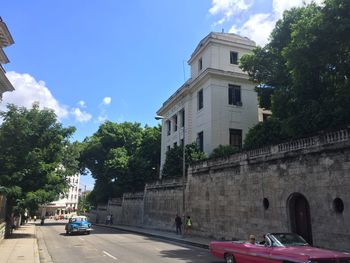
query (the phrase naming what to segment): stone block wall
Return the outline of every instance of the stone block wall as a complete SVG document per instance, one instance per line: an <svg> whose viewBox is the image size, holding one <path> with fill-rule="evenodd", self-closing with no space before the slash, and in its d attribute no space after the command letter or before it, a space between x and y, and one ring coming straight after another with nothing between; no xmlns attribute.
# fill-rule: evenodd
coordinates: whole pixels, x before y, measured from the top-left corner
<svg viewBox="0 0 350 263"><path fill-rule="evenodd" d="M244 152L226 158L210 160L196 163L188 171L185 192L185 214L192 217L194 234L215 239L247 239L250 234L255 234L260 240L265 232L291 232L296 231L294 213L301 212L295 208L300 200L305 200L305 204L309 218L310 239L313 245L341 250L350 251L350 130L346 129L339 131L320 135ZM128 225L167 230L174 230L174 220L176 213L183 215L183 187L182 178L175 180L166 180L146 185L144 192L135 194L125 194L120 209L116 210L115 218L120 218L117 223Z"/></svg>
<svg viewBox="0 0 350 263"><path fill-rule="evenodd" d="M125 194L124 193L120 219L121 220L121 224L135 226L142 226L143 218L143 206L144 192L139 192L141 193L131 193Z"/></svg>
<svg viewBox="0 0 350 263"><path fill-rule="evenodd" d="M260 237L267 232L292 232L292 225L290 211L292 197L296 194L304 196L309 206L312 237L313 244L317 246L346 250L350 250L350 141L347 139L336 142L328 143L318 143L303 147L293 146L295 149L271 148L269 152L260 153L250 152L234 155L227 159L211 160L199 163L193 166L189 173L186 191L187 212L192 216L195 231L198 235L209 236L220 239L247 239L249 234L254 234ZM341 200L341 204L336 208L337 204L336 199ZM264 204L264 199L268 201L268 209ZM344 210L339 212L339 207Z"/></svg>
<svg viewBox="0 0 350 263"><path fill-rule="evenodd" d="M175 230L174 221L176 214L182 215L183 197L182 199L183 187L182 180L180 177L179 179L167 180L153 184L149 184L145 186L144 209L144 213L143 224L148 227L157 229L170 230Z"/></svg>

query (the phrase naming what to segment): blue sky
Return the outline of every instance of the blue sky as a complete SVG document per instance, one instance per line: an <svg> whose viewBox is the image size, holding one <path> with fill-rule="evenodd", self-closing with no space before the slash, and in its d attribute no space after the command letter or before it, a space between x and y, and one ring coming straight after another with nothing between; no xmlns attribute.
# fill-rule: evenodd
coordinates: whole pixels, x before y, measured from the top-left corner
<svg viewBox="0 0 350 263"><path fill-rule="evenodd" d="M114 0L71 0L49 1L45 0L27 1L12 0L1 3L1 15L16 43L4 50L11 62L3 66L16 91L4 94L0 109L4 109L5 103L14 103L20 106L30 107L35 100L42 106L54 109L64 126L75 126L77 130L73 138L80 141L94 133L102 122L106 120L117 122L130 121L152 126L156 125L155 114L165 100L184 83L190 74L187 62L199 41L212 31L233 32L250 38L263 46L277 19L281 18L283 11L292 7L302 5L302 0L180 0L173 1L153 0L118 1ZM81 182L91 188L92 184L91 178L83 177Z"/></svg>

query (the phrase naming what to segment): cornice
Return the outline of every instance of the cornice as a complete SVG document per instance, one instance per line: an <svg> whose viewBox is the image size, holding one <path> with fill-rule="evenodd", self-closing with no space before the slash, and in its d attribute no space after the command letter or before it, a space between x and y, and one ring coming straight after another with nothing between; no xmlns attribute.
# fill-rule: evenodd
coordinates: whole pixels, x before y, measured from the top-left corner
<svg viewBox="0 0 350 263"><path fill-rule="evenodd" d="M212 77L216 77L221 79L232 80L233 78L241 81L250 82L248 74L238 72L226 71L211 68L207 68L198 76L194 80L190 79L183 85L172 95L164 102L162 107L157 111L157 114L162 116L165 113L174 105L174 103L180 100L189 93L196 89L197 86L202 84L203 82Z"/></svg>
<svg viewBox="0 0 350 263"><path fill-rule="evenodd" d="M188 60L188 64L191 64L198 56L209 44L213 43L217 43L222 45L240 47L238 48L253 50L256 46L255 42L245 37L241 37L241 36L235 34L225 33L217 33L211 32L213 33L208 34L205 38L201 40L194 51L191 55L190 59Z"/></svg>
<svg viewBox="0 0 350 263"><path fill-rule="evenodd" d="M13 91L14 89L14 88L10 82L7 78L5 74L5 72L1 65L0 66L0 95L1 97L3 93L9 91Z"/></svg>
<svg viewBox="0 0 350 263"><path fill-rule="evenodd" d="M9 60L2 48L0 48L0 64L5 64L9 63Z"/></svg>
<svg viewBox="0 0 350 263"><path fill-rule="evenodd" d="M14 41L6 25L2 20L0 16L0 47L6 47L11 45L14 44Z"/></svg>

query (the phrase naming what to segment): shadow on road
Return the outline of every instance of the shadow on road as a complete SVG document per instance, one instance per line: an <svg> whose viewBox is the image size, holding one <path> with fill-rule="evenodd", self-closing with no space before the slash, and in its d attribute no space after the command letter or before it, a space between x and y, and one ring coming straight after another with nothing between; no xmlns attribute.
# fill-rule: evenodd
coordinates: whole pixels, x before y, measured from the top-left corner
<svg viewBox="0 0 350 263"><path fill-rule="evenodd" d="M193 263L198 263L211 261L209 262L213 263L221 263L224 261L218 261L218 259L209 254L209 251L204 251L200 252L195 255L194 256L193 249L189 248L187 249L169 250L165 250L160 252L160 255L165 258L170 258L174 259L183 260L184 262Z"/></svg>

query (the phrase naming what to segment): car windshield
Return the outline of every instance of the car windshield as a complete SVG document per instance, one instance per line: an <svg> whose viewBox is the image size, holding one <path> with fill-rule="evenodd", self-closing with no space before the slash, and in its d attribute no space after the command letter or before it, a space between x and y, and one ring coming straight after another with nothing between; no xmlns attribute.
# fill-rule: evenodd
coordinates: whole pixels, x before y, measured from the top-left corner
<svg viewBox="0 0 350 263"><path fill-rule="evenodd" d="M84 217L73 217L75 218L71 218L70 221L71 222L79 222L86 221L88 220Z"/></svg>
<svg viewBox="0 0 350 263"><path fill-rule="evenodd" d="M276 233L271 235L274 242L277 246L301 246L308 245L308 244L303 238L296 234L288 233Z"/></svg>

